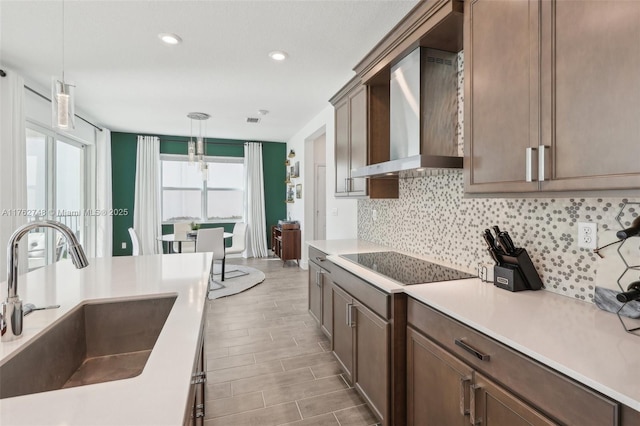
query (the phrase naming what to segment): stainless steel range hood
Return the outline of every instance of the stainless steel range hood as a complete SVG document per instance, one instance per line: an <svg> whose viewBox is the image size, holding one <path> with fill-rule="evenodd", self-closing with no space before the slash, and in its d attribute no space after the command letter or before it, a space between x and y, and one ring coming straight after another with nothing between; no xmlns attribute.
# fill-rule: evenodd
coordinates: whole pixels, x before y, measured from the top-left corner
<svg viewBox="0 0 640 426"><path fill-rule="evenodd" d="M403 171L428 168L462 168L463 159L459 156L456 132L457 116L457 54L428 48L419 47L413 51L391 68L390 93L390 161L366 166L352 171L351 177L375 177L398 174Z"/></svg>

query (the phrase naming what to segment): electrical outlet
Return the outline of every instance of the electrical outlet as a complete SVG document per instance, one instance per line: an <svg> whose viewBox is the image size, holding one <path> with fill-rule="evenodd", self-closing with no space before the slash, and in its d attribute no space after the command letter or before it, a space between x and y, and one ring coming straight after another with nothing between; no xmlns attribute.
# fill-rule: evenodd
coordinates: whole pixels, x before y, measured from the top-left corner
<svg viewBox="0 0 640 426"><path fill-rule="evenodd" d="M588 249L597 249L597 223L578 222L578 247Z"/></svg>
<svg viewBox="0 0 640 426"><path fill-rule="evenodd" d="M331 211L332 216L338 216L338 210L337 208L333 208Z"/></svg>
<svg viewBox="0 0 640 426"><path fill-rule="evenodd" d="M372 211L372 220L375 221L377 220L377 211L378 210L374 209Z"/></svg>
<svg viewBox="0 0 640 426"><path fill-rule="evenodd" d="M127 243L126 242L122 242L121 244L121 248L124 249L128 248L127 247Z"/></svg>

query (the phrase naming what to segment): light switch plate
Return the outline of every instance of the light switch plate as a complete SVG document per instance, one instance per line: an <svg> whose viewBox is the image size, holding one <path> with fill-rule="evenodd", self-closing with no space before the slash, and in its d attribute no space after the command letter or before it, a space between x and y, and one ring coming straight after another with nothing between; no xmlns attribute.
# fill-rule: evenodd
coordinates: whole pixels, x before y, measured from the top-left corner
<svg viewBox="0 0 640 426"><path fill-rule="evenodd" d="M597 223L578 222L578 247L588 249L597 249Z"/></svg>
<svg viewBox="0 0 640 426"><path fill-rule="evenodd" d="M122 242L121 244L121 248L124 249L128 248L127 247L127 243L126 242Z"/></svg>

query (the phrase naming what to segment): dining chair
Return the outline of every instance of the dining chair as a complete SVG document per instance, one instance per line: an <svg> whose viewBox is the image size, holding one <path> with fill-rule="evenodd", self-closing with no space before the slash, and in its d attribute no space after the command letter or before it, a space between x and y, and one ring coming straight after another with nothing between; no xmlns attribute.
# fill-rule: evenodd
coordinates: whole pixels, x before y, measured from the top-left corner
<svg viewBox="0 0 640 426"><path fill-rule="evenodd" d="M232 244L231 246L226 248L226 254L237 254L241 253L245 250L246 244L246 236L247 224L243 222L239 222L235 224L233 229Z"/></svg>
<svg viewBox="0 0 640 426"><path fill-rule="evenodd" d="M132 244L132 255L137 256L141 254L140 250L140 246L139 239L137 233L134 229L133 227L128 228Z"/></svg>
<svg viewBox="0 0 640 426"><path fill-rule="evenodd" d="M173 224L174 236L176 240L181 239L183 240L186 239L188 233L191 232L191 227L190 223L186 222L181 222ZM181 252L182 253L190 253L195 252L195 244L192 242L181 241L183 242L176 242L172 243L172 251L175 253ZM181 250L179 249L181 246Z"/></svg>
<svg viewBox="0 0 640 426"><path fill-rule="evenodd" d="M215 228L209 228L199 229L198 232L196 242L196 252L213 252L212 269L213 271L213 262L216 260L221 260L222 267L221 274L221 281L225 281L225 256L224 233L224 228L220 227Z"/></svg>

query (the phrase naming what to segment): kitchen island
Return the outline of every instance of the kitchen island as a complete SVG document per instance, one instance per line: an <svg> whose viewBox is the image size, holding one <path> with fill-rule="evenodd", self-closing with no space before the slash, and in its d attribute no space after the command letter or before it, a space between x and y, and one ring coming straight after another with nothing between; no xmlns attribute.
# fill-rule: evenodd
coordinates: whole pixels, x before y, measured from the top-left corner
<svg viewBox="0 0 640 426"><path fill-rule="evenodd" d="M0 425L178 425L183 423L191 386L191 374L198 354L200 333L203 322L212 254L202 253L136 256L90 259L88 268L76 270L70 261L62 261L19 277L18 294L23 301L40 306L59 304L60 308L34 312L24 319L23 336L15 341L0 343L0 362L4 362L79 304L85 302L122 300L155 297L159 295L176 295L176 300L141 374L133 378L8 398L0 400ZM6 299L6 283L2 283L1 298Z"/></svg>
<svg viewBox="0 0 640 426"><path fill-rule="evenodd" d="M312 241L308 245L327 254L327 259L385 293L392 294L403 292L411 300L428 307L553 370L625 406L621 407L623 424L634 424L624 419L635 418L640 410L640 388L631 372L640 370L640 336L625 332L616 315L599 310L595 305L546 291L534 291L510 292L475 278L425 284L402 286L392 280L343 258L339 254L394 250L387 247L359 240L341 240L337 241ZM427 257L405 253L420 258L431 260Z"/></svg>

